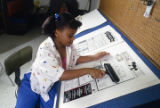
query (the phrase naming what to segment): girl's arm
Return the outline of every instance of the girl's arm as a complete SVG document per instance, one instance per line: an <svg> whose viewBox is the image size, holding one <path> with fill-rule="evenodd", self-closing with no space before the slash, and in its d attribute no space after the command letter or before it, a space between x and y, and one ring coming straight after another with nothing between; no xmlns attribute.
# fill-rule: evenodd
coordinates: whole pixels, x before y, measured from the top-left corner
<svg viewBox="0 0 160 108"><path fill-rule="evenodd" d="M81 56L77 59L77 63L76 64L84 63L87 62L100 59L101 58L107 55L109 55L109 53L107 52L100 52L94 55L86 56Z"/></svg>
<svg viewBox="0 0 160 108"><path fill-rule="evenodd" d="M61 80L67 80L72 79L83 76L84 75L89 74L94 78L102 78L105 74L106 73L102 70L95 69L91 68L83 68L85 69L70 70L68 70L64 71L60 79ZM100 52L94 55L88 56L80 56L77 61L77 64L83 63L95 60L97 60L105 56L105 55L109 55L109 53L105 52Z"/></svg>
<svg viewBox="0 0 160 108"><path fill-rule="evenodd" d="M102 78L105 74L106 73L102 70L95 69L89 68L84 68L84 69L70 70L68 70L64 71L60 79L61 80L68 80L83 76L84 75L89 74L94 78Z"/></svg>

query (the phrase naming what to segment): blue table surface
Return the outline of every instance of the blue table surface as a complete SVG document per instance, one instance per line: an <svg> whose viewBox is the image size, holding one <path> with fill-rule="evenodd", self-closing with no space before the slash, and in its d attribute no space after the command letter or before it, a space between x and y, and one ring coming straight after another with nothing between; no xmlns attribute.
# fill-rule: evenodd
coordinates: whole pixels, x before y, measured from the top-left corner
<svg viewBox="0 0 160 108"><path fill-rule="evenodd" d="M122 96L105 102L89 107L92 108L107 108L105 107L114 108L123 108L136 106L157 100L159 100L160 98L160 84L157 84L157 85L140 90L127 95ZM99 11L102 15L103 17L107 19L107 22L104 23L100 25L90 29L84 31L76 35L75 38L77 38L83 36L87 34L103 27L107 25L109 25L113 27L122 37L126 42L134 51L144 62L154 73L160 80L160 70L157 69L147 58L143 56L135 46L119 31L112 23L112 22Z"/></svg>

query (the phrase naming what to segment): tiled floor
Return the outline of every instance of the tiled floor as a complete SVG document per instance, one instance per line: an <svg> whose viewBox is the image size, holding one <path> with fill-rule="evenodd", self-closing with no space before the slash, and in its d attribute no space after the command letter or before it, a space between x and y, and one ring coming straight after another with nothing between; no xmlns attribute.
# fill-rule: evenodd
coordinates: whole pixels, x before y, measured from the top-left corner
<svg viewBox="0 0 160 108"><path fill-rule="evenodd" d="M4 72L0 72L0 108L15 108L16 100L15 96L15 92L16 86L13 86L9 80L6 74L5 75L5 70L2 71ZM23 78L24 73L27 72L28 69L31 65L36 55L36 52L39 45L46 37L42 35L39 36L30 41L20 45L16 47L15 48L8 51L0 54L0 64L1 62L3 66L3 63L6 58L7 57L11 54L17 51L17 50L29 45L32 46L33 50L33 56L32 61L31 61L27 63L21 67L21 78ZM9 77L11 77L14 82L14 74L13 74ZM31 32L34 32L34 36L36 33L33 31ZM33 33L27 33L30 35ZM38 35L39 35L38 31L37 34ZM1 36L0 38L1 40Z"/></svg>

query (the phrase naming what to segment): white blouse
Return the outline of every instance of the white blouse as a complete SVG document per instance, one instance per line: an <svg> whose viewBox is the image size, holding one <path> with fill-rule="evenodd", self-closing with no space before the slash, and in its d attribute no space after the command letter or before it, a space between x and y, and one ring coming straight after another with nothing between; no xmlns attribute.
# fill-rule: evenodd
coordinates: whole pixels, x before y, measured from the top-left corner
<svg viewBox="0 0 160 108"><path fill-rule="evenodd" d="M48 93L56 81L58 81L62 74L63 74L64 70L62 67L62 63L60 55L55 46L54 42L51 37L49 37L44 41L43 41L39 47L36 57L36 58L33 64L32 63L31 74L30 81L31 85L31 89L36 93L41 95L45 102L46 102L49 100L49 96ZM79 57L79 55L73 45L69 46L71 47L66 47L66 69L69 70L76 65L76 62Z"/></svg>

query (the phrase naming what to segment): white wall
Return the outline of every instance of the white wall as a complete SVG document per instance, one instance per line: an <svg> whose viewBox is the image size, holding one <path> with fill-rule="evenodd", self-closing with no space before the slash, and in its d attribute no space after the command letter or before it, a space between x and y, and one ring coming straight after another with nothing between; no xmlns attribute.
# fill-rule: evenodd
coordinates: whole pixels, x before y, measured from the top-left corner
<svg viewBox="0 0 160 108"><path fill-rule="evenodd" d="M100 8L99 7L100 0L92 0L92 3L91 10L96 9Z"/></svg>
<svg viewBox="0 0 160 108"><path fill-rule="evenodd" d="M88 10L89 6L89 0L77 0L79 3L79 9L81 9Z"/></svg>
<svg viewBox="0 0 160 108"><path fill-rule="evenodd" d="M77 0L79 3L79 8L82 9L88 10L89 8L89 0ZM91 6L91 10L95 9L99 7L99 4L100 0L91 0L92 2Z"/></svg>
<svg viewBox="0 0 160 108"><path fill-rule="evenodd" d="M49 1L51 0L39 0L40 4L40 6L49 6Z"/></svg>

